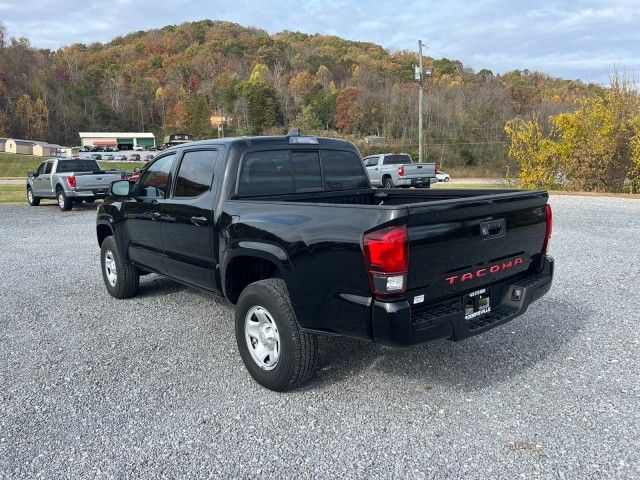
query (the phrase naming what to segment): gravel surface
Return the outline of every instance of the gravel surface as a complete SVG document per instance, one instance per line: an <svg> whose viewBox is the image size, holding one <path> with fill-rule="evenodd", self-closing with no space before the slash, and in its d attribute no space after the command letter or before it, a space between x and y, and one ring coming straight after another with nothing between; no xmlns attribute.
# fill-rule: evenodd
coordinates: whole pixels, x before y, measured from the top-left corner
<svg viewBox="0 0 640 480"><path fill-rule="evenodd" d="M320 355L321 369L316 379L302 391L276 395L256 385L245 370L235 347L232 307L222 300L152 275L143 278L139 297L121 302L110 297L103 286L94 231L94 207L62 213L56 207L0 206L0 477L89 478L103 477L350 478L512 478L520 476L543 478L637 478L640 474L640 302L637 290L640 273L640 200L554 196L555 229L551 249L558 263L553 290L518 320L458 344L444 341L408 349L391 349L341 338L322 339Z"/></svg>

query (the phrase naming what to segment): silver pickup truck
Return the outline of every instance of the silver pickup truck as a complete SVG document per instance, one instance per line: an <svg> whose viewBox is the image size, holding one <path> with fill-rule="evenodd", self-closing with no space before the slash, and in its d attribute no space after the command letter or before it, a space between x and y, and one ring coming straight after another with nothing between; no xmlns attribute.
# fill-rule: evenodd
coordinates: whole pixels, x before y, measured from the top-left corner
<svg viewBox="0 0 640 480"><path fill-rule="evenodd" d="M104 198L108 195L110 186L113 181L125 179L124 173L118 170L102 171L96 160L79 158L52 158L43 161L35 172L29 172L26 186L28 203L33 206L39 205L41 199L57 199L59 207L63 211L71 210L73 204L83 202L92 203L98 198Z"/></svg>
<svg viewBox="0 0 640 480"><path fill-rule="evenodd" d="M405 153L386 153L373 155L364 158L364 163L372 186L388 188L401 187L421 187L430 188L431 183L436 181L436 165L433 163L422 163L416 164L412 162L411 156Z"/></svg>

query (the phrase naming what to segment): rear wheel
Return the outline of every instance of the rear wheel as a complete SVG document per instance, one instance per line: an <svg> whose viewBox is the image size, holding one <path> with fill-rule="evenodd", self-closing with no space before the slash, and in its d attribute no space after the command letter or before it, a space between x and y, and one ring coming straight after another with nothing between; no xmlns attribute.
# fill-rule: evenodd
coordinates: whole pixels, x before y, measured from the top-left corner
<svg viewBox="0 0 640 480"><path fill-rule="evenodd" d="M103 242L101 248L101 264L104 283L109 293L116 298L122 299L131 297L135 295L139 286L139 275L137 269L124 261L118 249L117 244L113 236L109 236Z"/></svg>
<svg viewBox="0 0 640 480"><path fill-rule="evenodd" d="M61 211L68 211L72 209L73 205L73 199L70 198L66 196L63 189L62 188L58 188L56 194L57 192L57 199L59 207Z"/></svg>
<svg viewBox="0 0 640 480"><path fill-rule="evenodd" d="M287 391L303 385L308 382L315 372L316 337L301 330L291 304L287 289L282 279L273 278L259 281L248 286L241 294L236 307L235 322L236 341L243 361L251 376L262 386L275 391Z"/></svg>
<svg viewBox="0 0 640 480"><path fill-rule="evenodd" d="M38 206L40 203L40 198L34 196L31 187L27 187L27 198L29 205L34 206Z"/></svg>
<svg viewBox="0 0 640 480"><path fill-rule="evenodd" d="M386 188L392 188L394 187L391 177L385 177L383 180L383 187Z"/></svg>

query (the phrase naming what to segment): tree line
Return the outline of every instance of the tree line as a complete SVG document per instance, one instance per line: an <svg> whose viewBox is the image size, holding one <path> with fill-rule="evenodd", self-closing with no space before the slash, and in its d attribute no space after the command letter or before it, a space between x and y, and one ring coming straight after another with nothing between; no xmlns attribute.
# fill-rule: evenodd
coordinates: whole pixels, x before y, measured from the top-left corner
<svg viewBox="0 0 640 480"><path fill-rule="evenodd" d="M372 43L346 40L338 37L286 31L270 35L265 31L228 22L204 20L118 36L108 43L72 44L53 51L31 47L28 39L11 37L0 23L0 136L27 137L67 145L77 144L79 131L153 131L158 138L172 132L187 132L200 139L218 136L218 122L223 121L225 135L281 133L294 126L305 132L343 136L358 142L368 135L381 135L395 148L417 154L417 85L413 80L414 52L401 50L390 51ZM510 141L517 122L537 117L545 130L553 117L578 111L583 101L605 95L609 90L596 85L551 77L539 72L517 70L498 75L485 68L476 72L454 59L426 57L425 63L434 70L426 85L425 132L427 159L453 167L481 167L501 175L521 164L509 161Z"/></svg>

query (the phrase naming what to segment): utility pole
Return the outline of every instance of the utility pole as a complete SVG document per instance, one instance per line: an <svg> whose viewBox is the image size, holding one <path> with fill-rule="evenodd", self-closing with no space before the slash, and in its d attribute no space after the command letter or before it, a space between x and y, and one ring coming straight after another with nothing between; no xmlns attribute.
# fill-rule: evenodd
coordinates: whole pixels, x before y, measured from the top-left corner
<svg viewBox="0 0 640 480"><path fill-rule="evenodd" d="M419 57L419 114L418 112L419 118L418 126L419 130L419 157L418 162L423 163L423 82L423 66L422 47L423 45L421 40L418 41Z"/></svg>

